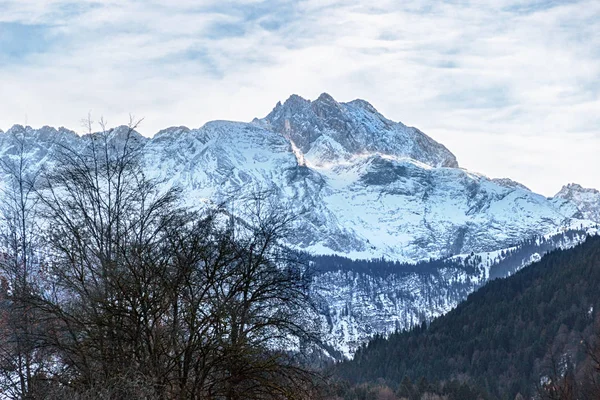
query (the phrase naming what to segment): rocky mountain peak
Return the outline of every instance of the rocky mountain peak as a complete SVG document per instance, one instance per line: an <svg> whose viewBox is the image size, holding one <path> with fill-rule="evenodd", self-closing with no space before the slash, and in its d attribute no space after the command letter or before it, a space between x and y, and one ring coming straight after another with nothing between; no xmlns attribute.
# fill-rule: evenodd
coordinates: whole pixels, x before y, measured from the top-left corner
<svg viewBox="0 0 600 400"><path fill-rule="evenodd" d="M132 130L129 126L125 125L121 125L110 129L106 132L109 138L115 138L124 139L128 134L132 138L143 138L145 137L135 130Z"/></svg>
<svg viewBox="0 0 600 400"><path fill-rule="evenodd" d="M571 183L562 187L560 191L553 197L561 201L565 200L576 206L580 214L583 218L598 222L600 221L600 191L592 188L585 188L580 185L581 184Z"/></svg>
<svg viewBox="0 0 600 400"><path fill-rule="evenodd" d="M185 134L190 132L189 128L185 126L174 126L162 130L155 134L152 139L153 141L172 140L182 137Z"/></svg>
<svg viewBox="0 0 600 400"><path fill-rule="evenodd" d="M570 199L579 195L586 195L584 194L593 195L600 195L600 193L597 189L589 188L583 188L580 184L574 183L570 183L563 186L561 189L554 197Z"/></svg>
<svg viewBox="0 0 600 400"><path fill-rule="evenodd" d="M64 140L73 140L79 137L75 132L63 127L57 129L49 126L44 126L38 129L35 129L30 126L26 126L15 124L5 132L3 139L11 141L11 136L16 136L23 137L26 141L30 141L39 145L41 143L51 143Z"/></svg>
<svg viewBox="0 0 600 400"><path fill-rule="evenodd" d="M329 94L325 92L324 92L320 94L316 101L321 102L337 103L333 97Z"/></svg>
<svg viewBox="0 0 600 400"><path fill-rule="evenodd" d="M330 94L323 93L314 101L307 100L297 95L290 96L283 104L279 102L273 110L264 119L253 122L281 134L292 142L297 149L305 155L308 162L315 166L326 165L342 161L347 162L358 156L378 154L399 158L410 158L433 167L459 167L455 156L445 147L417 129L387 119L382 115L369 103L359 99L346 103L336 101Z"/></svg>
<svg viewBox="0 0 600 400"><path fill-rule="evenodd" d="M26 128L22 125L18 124L14 124L13 126L9 128L6 132L8 134L21 133L26 131Z"/></svg>
<svg viewBox="0 0 600 400"><path fill-rule="evenodd" d="M284 103L278 102L278 106L274 111L279 110L286 113L288 117L294 114L301 114L310 107L311 102L296 94L292 94Z"/></svg>

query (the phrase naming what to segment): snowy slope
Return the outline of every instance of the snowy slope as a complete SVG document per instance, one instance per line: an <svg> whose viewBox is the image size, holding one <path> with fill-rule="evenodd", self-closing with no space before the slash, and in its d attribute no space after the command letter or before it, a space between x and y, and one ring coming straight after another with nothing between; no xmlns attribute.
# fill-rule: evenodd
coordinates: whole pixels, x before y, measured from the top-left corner
<svg viewBox="0 0 600 400"><path fill-rule="evenodd" d="M338 103L326 93L313 102L294 96L277 105L267 117L249 123L213 121L198 129L175 127L161 131L152 138L135 137L144 150L147 174L183 188L189 205L202 205L209 201L223 203L233 208L241 196L257 190L269 190L277 201L287 204L289 210L300 215L290 245L315 253L344 255L355 258L382 257L410 261L443 257L461 253L491 251L509 246L534 235L553 231L575 219L599 219L600 213L592 204L597 192L564 193L550 200L511 180L492 179L459 168L455 157L443 146L416 129L387 120L365 101L357 100L347 103ZM47 126L37 130L16 126L0 136L0 156L15 152L12 135L24 131L30 157L35 163L50 165L52 152L62 143L77 146L86 140L63 128L56 130ZM116 136L123 130L122 126L114 131Z"/></svg>

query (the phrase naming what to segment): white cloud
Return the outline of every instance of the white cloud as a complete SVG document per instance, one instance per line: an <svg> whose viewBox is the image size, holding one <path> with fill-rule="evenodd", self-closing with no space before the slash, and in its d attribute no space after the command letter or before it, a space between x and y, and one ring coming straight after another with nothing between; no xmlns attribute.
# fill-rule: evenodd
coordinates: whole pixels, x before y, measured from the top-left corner
<svg viewBox="0 0 600 400"><path fill-rule="evenodd" d="M129 113L145 117L142 133L149 135L171 124L196 127L211 119L247 120L267 114L276 102L296 93L312 99L325 90L341 101L366 98L388 117L418 127L453 150L464 167L496 177L509 176L549 196L570 180L600 188L600 176L596 154L600 151L600 3L594 0L564 2L538 1L470 1L464 2L323 0L287 1L170 1L140 1L0 0L0 23L43 27L43 49L23 46L21 54L3 60L0 48L0 128L26 122L33 126L63 125L76 129L89 110L116 125L126 120Z"/></svg>

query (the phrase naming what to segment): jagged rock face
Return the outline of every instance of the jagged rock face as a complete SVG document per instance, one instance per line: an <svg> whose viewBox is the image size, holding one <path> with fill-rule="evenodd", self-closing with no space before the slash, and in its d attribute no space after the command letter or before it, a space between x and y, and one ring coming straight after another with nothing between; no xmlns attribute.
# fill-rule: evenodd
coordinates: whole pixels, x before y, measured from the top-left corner
<svg viewBox="0 0 600 400"><path fill-rule="evenodd" d="M467 275L463 271L456 269L433 274L403 274L383 276L370 275L351 271L340 271L330 272L316 276L312 287L314 299L323 299L320 314L325 328L324 341L337 353L329 353L336 358L351 358L358 347L376 334L388 335L398 330L409 329L421 323L432 319L449 311L481 284L480 277Z"/></svg>
<svg viewBox="0 0 600 400"><path fill-rule="evenodd" d="M311 162L317 165L325 165L334 162L347 161L354 156L375 153L397 157L407 157L434 167L459 167L455 156L447 149L417 129L393 122L385 118L364 100L357 100L347 103L338 103L329 95L324 93L316 100L312 102L295 95L291 96L284 104L279 103L268 116L261 120L255 120L255 123L273 130L289 138Z"/></svg>
<svg viewBox="0 0 600 400"><path fill-rule="evenodd" d="M561 208L565 208L575 206L579 217L585 219L596 221L600 221L600 191L590 188L584 188L578 184L572 183L562 187L560 191L553 198ZM562 199L565 203L561 202Z"/></svg>
<svg viewBox="0 0 600 400"><path fill-rule="evenodd" d="M335 253L355 258L383 257L406 261L443 257L460 253L489 251L510 246L533 235L552 231L575 218L600 219L597 214L580 209L577 196L549 200L510 180L489 178L458 168L455 157L444 147L417 130L386 119L362 99L340 104L326 94L311 102L294 95L279 105L265 118L248 123L213 121L198 129L176 127L163 130L150 139L137 134L133 138L143 149L147 174L182 188L190 206L202 206L208 202L228 204L235 210L244 196L256 190L269 190L277 201L300 216L289 240L291 245L315 253L326 254ZM51 164L51 155L60 143L77 147L95 135L78 136L69 130L44 127L38 130L16 126L0 137L0 158L16 150L11 138L16 133L24 134L30 158L35 163ZM110 132L117 143L126 128L120 127Z"/></svg>

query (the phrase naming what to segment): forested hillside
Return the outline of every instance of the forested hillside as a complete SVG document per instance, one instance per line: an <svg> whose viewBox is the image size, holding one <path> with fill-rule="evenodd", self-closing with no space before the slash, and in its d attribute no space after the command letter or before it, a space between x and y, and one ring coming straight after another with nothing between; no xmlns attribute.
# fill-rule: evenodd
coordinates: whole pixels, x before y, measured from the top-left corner
<svg viewBox="0 0 600 400"><path fill-rule="evenodd" d="M600 237L591 237L585 243L570 250L557 250L547 255L540 261L506 279L495 280L469 296L467 300L446 315L410 331L398 332L386 339L379 337L359 349L353 361L337 364L334 373L353 384L382 381L399 395L402 391L402 382L417 382L423 378L428 382L461 381L481 392L487 392L490 398L513 399L519 394L528 399L551 382L568 381L575 397L548 397L553 398L590 398L593 383L590 376L592 360L588 352L593 347L599 321L600 293Z"/></svg>
<svg viewBox="0 0 600 400"><path fill-rule="evenodd" d="M463 254L444 259L436 259L414 263L404 263L387 259L355 260L333 255L310 257L312 269L315 273L312 286L312 297L319 305L319 310L326 328L325 341L332 348L328 351L331 356L351 359L357 348L377 334L387 337L390 333L409 329L445 314L466 299L468 295L491 280L508 276L538 260L545 254L557 248L571 248L584 241L588 234L594 234L598 227L576 227L551 235L534 237L509 248L486 253Z"/></svg>

